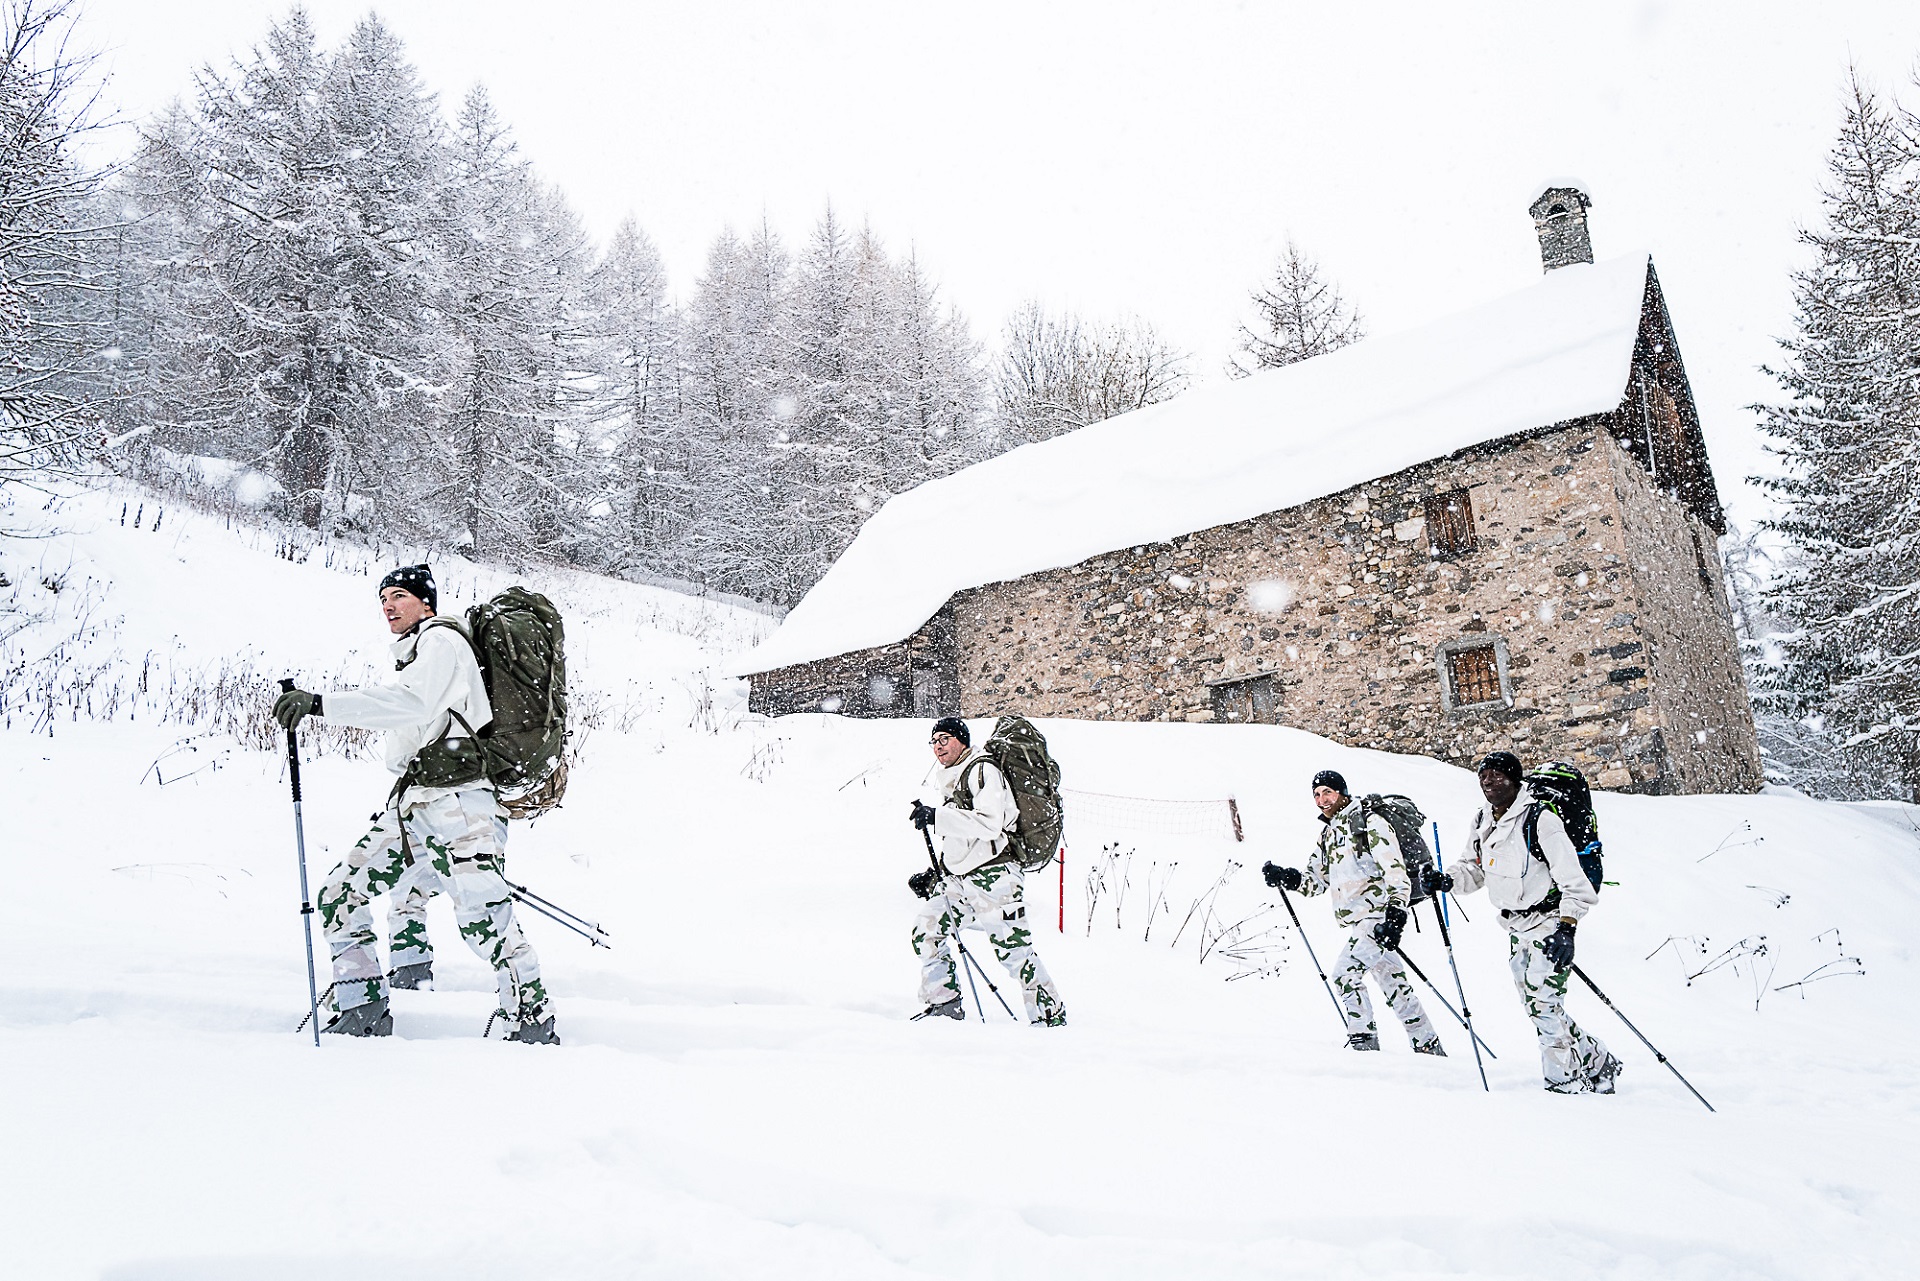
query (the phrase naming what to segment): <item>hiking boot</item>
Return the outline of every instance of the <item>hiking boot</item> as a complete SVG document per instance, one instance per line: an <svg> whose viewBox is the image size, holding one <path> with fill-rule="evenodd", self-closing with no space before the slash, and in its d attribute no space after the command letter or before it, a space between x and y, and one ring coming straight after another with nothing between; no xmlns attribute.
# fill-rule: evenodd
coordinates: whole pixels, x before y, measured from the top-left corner
<svg viewBox="0 0 1920 1281"><path fill-rule="evenodd" d="M1439 1038L1435 1037L1427 1041L1415 1044L1413 1048L1413 1053L1429 1055L1437 1057L1448 1057Z"/></svg>
<svg viewBox="0 0 1920 1281"><path fill-rule="evenodd" d="M395 967L388 975L390 988L412 990L432 990L432 962L419 962L413 964Z"/></svg>
<svg viewBox="0 0 1920 1281"><path fill-rule="evenodd" d="M393 1023L387 1002L382 999L361 1004L340 1012L321 1030L326 1033L360 1037L392 1036Z"/></svg>
<svg viewBox="0 0 1920 1281"><path fill-rule="evenodd" d="M1350 1049L1361 1051L1377 1051L1381 1049L1377 1034L1369 1032L1350 1034L1347 1039L1347 1044Z"/></svg>
<svg viewBox="0 0 1920 1281"><path fill-rule="evenodd" d="M506 1034L505 1041L558 1046L561 1042L555 1030L555 1016L548 1014L543 1017L525 1017L514 1022Z"/></svg>
<svg viewBox="0 0 1920 1281"><path fill-rule="evenodd" d="M944 1017L963 1022L966 1016L964 1006L960 997L956 996L944 1002L930 1005L919 1013L911 1017L910 1021L917 1021L931 1017Z"/></svg>
<svg viewBox="0 0 1920 1281"><path fill-rule="evenodd" d="M1615 1082L1624 1069L1624 1063L1610 1052L1587 1080L1593 1093L1610 1095L1615 1093Z"/></svg>
<svg viewBox="0 0 1920 1281"><path fill-rule="evenodd" d="M1029 1025L1039 1027L1063 1027L1067 1025L1066 1011L1062 1008L1057 1008L1043 1017L1031 1020Z"/></svg>

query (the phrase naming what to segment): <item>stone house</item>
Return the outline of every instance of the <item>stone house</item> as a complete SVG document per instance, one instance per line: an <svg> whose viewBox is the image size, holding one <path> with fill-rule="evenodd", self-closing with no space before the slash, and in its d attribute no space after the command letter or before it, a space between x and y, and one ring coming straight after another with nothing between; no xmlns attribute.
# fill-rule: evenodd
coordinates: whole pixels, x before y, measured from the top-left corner
<svg viewBox="0 0 1920 1281"><path fill-rule="evenodd" d="M1529 760L1571 758L1602 787L1651 793L1755 790L1761 781L1758 748L1716 549L1725 525L1674 330L1651 262L1643 257L1593 264L1581 191L1550 187L1532 206L1547 276L1531 288L1426 327L1188 395L1002 456L892 499L778 630L735 667L751 679L750 706L768 715L819 710L859 716L996 715L1286 724L1354 745L1466 762L1508 746Z"/></svg>

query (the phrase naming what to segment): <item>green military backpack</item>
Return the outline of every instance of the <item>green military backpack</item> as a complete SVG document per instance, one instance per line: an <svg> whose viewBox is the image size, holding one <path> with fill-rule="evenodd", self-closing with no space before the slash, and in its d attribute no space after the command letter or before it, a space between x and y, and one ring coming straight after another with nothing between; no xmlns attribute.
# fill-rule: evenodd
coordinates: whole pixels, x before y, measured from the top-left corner
<svg viewBox="0 0 1920 1281"><path fill-rule="evenodd" d="M1058 763L1050 755L1045 739L1028 720L1015 714L999 717L988 740L978 750L999 768L1017 803L1019 818L1002 858L1030 872L1054 862L1064 831L1064 810L1059 788L1061 774ZM964 772L955 786L955 800L964 808L972 809L973 791Z"/></svg>
<svg viewBox="0 0 1920 1281"><path fill-rule="evenodd" d="M452 715L468 735L430 744L415 756L399 786L455 786L485 777L498 790L502 804L513 817L533 818L558 806L567 787L567 704L563 620L545 596L516 585L469 609L464 624L454 618L429 618L424 627L453 627L472 647L493 712L493 720L476 733L457 712Z"/></svg>
<svg viewBox="0 0 1920 1281"><path fill-rule="evenodd" d="M1385 818L1395 835L1411 884L1410 907L1427 899L1426 882L1435 868L1435 861L1426 839L1427 818L1414 801L1404 795L1392 794L1369 794L1360 799L1348 821L1356 849L1367 849L1362 833L1372 815L1377 814Z"/></svg>

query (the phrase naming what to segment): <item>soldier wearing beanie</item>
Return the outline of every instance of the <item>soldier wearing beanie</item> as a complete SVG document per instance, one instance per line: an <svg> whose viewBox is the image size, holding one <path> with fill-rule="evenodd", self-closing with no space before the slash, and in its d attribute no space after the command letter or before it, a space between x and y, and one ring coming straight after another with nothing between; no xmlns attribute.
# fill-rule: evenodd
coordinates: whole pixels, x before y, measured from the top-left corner
<svg viewBox="0 0 1920 1281"><path fill-rule="evenodd" d="M451 899L462 937L495 972L501 1012L508 1018L507 1040L558 1044L535 953L519 928L501 870L507 819L471 738L494 719L473 648L458 623L436 618L437 590L428 564L397 567L379 581L379 602L393 641L394 672L381 684L317 694L295 689L280 695L273 709L277 721L292 730L309 714L364 729L384 731L384 762L397 781L373 827L324 881L316 900L332 959L334 1016L323 1031L342 1035L384 1036L392 1033L388 980L380 967L370 903L373 896L392 889L396 903L444 891ZM402 921L394 942L397 986L420 986L430 975L431 952L423 930Z"/></svg>
<svg viewBox="0 0 1920 1281"><path fill-rule="evenodd" d="M1395 833L1384 815L1366 813L1350 796L1344 775L1328 768L1312 776L1312 797L1321 814L1322 830L1303 870L1265 863L1262 877L1274 888L1314 896L1329 893L1336 922L1346 927L1349 937L1335 964L1334 986L1347 1028L1350 1049L1379 1050L1378 1031L1364 979L1370 973L1404 1028L1416 1053L1444 1056L1444 1050L1413 989L1397 953L1412 897L1412 882Z"/></svg>
<svg viewBox="0 0 1920 1281"><path fill-rule="evenodd" d="M972 751L970 730L959 717L946 717L934 722L930 741L944 803L937 808L915 801L911 816L913 824L933 837L936 865L909 878L909 887L927 903L916 917L911 939L921 968L920 997L926 1007L913 1018L965 1018L951 945L958 929L984 929L996 956L1020 985L1030 1025L1054 1027L1066 1024L1066 1011L1050 975L1033 948L1024 906L1022 866L1008 855L1009 834L1020 820L1016 801L1000 769L988 755Z"/></svg>
<svg viewBox="0 0 1920 1281"><path fill-rule="evenodd" d="M1525 783L1522 762L1512 752L1496 751L1482 758L1477 770L1484 803L1473 819L1466 844L1447 873L1432 877L1433 889L1467 895L1485 886L1510 938L1510 973L1536 1034L1547 1090L1558 1093L1613 1093L1623 1065L1600 1041L1574 1023L1564 1008L1565 992L1573 959L1577 924L1599 899L1560 816L1536 798Z"/></svg>

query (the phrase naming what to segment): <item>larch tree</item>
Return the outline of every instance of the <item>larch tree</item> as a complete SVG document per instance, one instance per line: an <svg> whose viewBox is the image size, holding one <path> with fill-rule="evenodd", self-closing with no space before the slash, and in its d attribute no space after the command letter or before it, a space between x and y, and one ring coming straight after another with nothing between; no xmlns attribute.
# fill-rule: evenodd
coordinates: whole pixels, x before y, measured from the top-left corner
<svg viewBox="0 0 1920 1281"><path fill-rule="evenodd" d="M1365 337L1364 322L1312 258L1306 255L1289 238L1268 280L1249 294L1254 316L1239 327L1235 350L1227 370L1232 377L1244 377L1261 369L1283 366L1337 350Z"/></svg>
<svg viewBox="0 0 1920 1281"><path fill-rule="evenodd" d="M1758 407L1783 473L1766 481L1780 506L1769 526L1792 551L1767 600L1782 629L1769 639L1777 658L1761 675L1763 708L1814 725L1857 760L1895 770L1915 799L1920 801L1920 138L1913 118L1880 101L1856 79L1828 165L1823 224L1801 234L1814 262L1794 276L1795 330L1781 343L1786 357L1772 372L1787 394L1783 402Z"/></svg>

